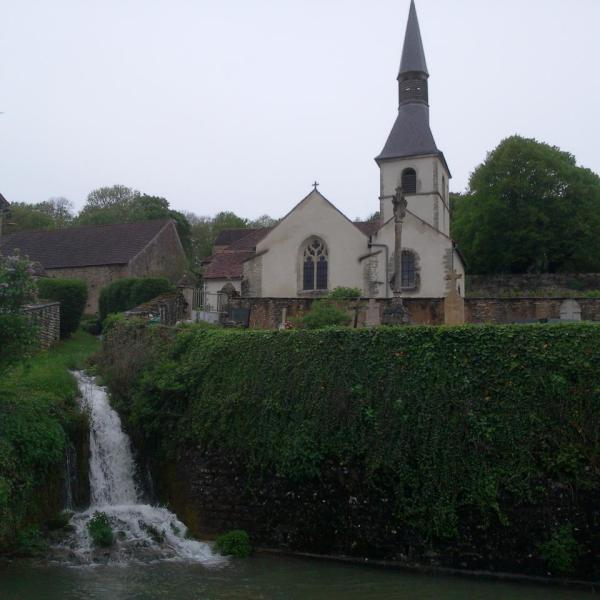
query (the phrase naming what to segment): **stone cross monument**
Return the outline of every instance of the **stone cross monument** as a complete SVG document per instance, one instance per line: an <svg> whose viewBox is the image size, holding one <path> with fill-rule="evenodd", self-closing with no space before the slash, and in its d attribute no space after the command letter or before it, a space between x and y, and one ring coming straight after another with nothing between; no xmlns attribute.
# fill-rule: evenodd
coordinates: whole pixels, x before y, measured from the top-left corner
<svg viewBox="0 0 600 600"><path fill-rule="evenodd" d="M383 312L383 316L382 323L392 325L406 324L410 322L410 317L402 299L402 228L404 219L406 216L407 202L403 188L398 186L392 199L394 219L394 264L393 289L393 298L390 303Z"/></svg>

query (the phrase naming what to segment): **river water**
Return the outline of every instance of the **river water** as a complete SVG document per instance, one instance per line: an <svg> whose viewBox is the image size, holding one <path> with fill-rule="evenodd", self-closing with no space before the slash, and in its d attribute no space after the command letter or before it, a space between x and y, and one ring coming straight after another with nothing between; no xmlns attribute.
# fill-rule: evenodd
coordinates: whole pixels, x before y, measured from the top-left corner
<svg viewBox="0 0 600 600"><path fill-rule="evenodd" d="M123 432L118 414L111 408L106 391L84 374L76 373L84 409L90 414L90 483L92 504L89 509L72 515L70 532L52 544L45 562L27 561L0 562L0 600L272 600L308 600L317 599L340 600L426 599L445 600L463 599L476 600L574 600L591 597L586 593L550 588L487 582L469 579L417 575L347 564L277 556L261 555L242 560L224 559L213 552L210 544L188 539L185 526L167 509L146 504L135 479L135 466L128 437ZM86 524L96 511L104 513L110 521L116 542L109 549L94 547Z"/></svg>
<svg viewBox="0 0 600 600"><path fill-rule="evenodd" d="M359 566L281 557L255 556L248 559L232 560L218 567L206 567L200 563L163 561L152 564L137 564L85 567L46 566L22 563L0 564L0 600L294 600L565 600L591 600L597 596L583 592L539 586L515 585L454 577L423 576Z"/></svg>

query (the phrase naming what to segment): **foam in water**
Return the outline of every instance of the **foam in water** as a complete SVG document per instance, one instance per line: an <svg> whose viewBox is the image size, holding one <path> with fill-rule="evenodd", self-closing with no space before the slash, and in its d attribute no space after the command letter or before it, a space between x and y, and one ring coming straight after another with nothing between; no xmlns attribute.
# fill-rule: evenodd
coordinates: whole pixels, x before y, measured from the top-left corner
<svg viewBox="0 0 600 600"><path fill-rule="evenodd" d="M134 479L135 467L128 436L123 432L119 416L110 406L106 390L95 383L94 379L80 372L75 372L80 392L82 407L88 412L90 419L90 479L91 505L88 510L74 514L70 522L74 532L55 549L66 558L77 563L112 562L124 562L130 560L157 560L172 559L199 561L208 564L222 563L224 559L214 554L208 544L186 538L187 528L176 516L165 508L156 507L141 503L140 493ZM87 523L97 511L107 515L115 537L115 544L109 549L95 547L88 532Z"/></svg>

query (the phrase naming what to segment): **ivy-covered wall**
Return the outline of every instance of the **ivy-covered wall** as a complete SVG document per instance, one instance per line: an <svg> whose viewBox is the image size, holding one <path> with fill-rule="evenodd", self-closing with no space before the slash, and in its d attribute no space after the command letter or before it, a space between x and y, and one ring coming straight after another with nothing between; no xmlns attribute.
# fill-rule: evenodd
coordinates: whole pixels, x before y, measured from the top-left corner
<svg viewBox="0 0 600 600"><path fill-rule="evenodd" d="M131 322L113 327L105 341L102 369L138 448L151 464L161 500L171 503L197 534L210 535L233 528L246 528L258 544L302 550L432 563L450 566L598 579L600 570L600 327L583 324L569 325L422 327L273 332L185 329L175 336L165 336Z"/></svg>

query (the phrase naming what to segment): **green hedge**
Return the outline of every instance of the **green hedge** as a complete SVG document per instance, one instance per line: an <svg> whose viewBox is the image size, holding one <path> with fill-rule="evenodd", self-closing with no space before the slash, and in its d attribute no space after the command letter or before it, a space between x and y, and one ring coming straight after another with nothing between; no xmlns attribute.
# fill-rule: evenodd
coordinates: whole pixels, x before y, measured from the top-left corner
<svg viewBox="0 0 600 600"><path fill-rule="evenodd" d="M525 499L536 494L531 474L543 472L554 477L591 484L590 460L600 452L600 327L589 325L566 326L504 326L272 332L240 332L191 329L180 333L171 349L143 378L130 410L146 436L159 438L170 450L183 440L208 447L216 444L241 454L259 468L275 467L284 477L301 478L316 476L323 460L331 456L364 461L371 473L384 471L399 482L398 509L424 528L439 533L455 531L457 508L466 503L497 512L500 491L507 489Z"/></svg>
<svg viewBox="0 0 600 600"><path fill-rule="evenodd" d="M129 389L120 392L121 410L137 437L172 461L188 447L232 457L258 475L273 472L293 482L318 481L325 465L359 465L362 491L391 490L396 521L432 540L457 537L465 513L476 522L476 532L493 522L507 528L500 535L515 539L507 515L522 505L544 508L547 497L566 489L573 495L600 493L600 325L569 325L422 327L273 332L185 329L159 353L147 353L151 360L138 366ZM117 327L109 333L104 352L114 351L114 364L128 351L125 332ZM549 509L543 521L558 529L568 517ZM544 539L529 540L531 553ZM138 325L134 343L140 346ZM580 529L579 537L591 534Z"/></svg>
<svg viewBox="0 0 600 600"><path fill-rule="evenodd" d="M165 278L124 278L116 281L103 288L100 294L99 305L100 319L103 320L110 314L126 311L152 299L161 294L171 291L173 288L172 284Z"/></svg>
<svg viewBox="0 0 600 600"><path fill-rule="evenodd" d="M78 329L87 301L87 287L84 281L73 279L40 278L37 283L40 298L50 300L55 300L60 302L60 338L67 338Z"/></svg>

